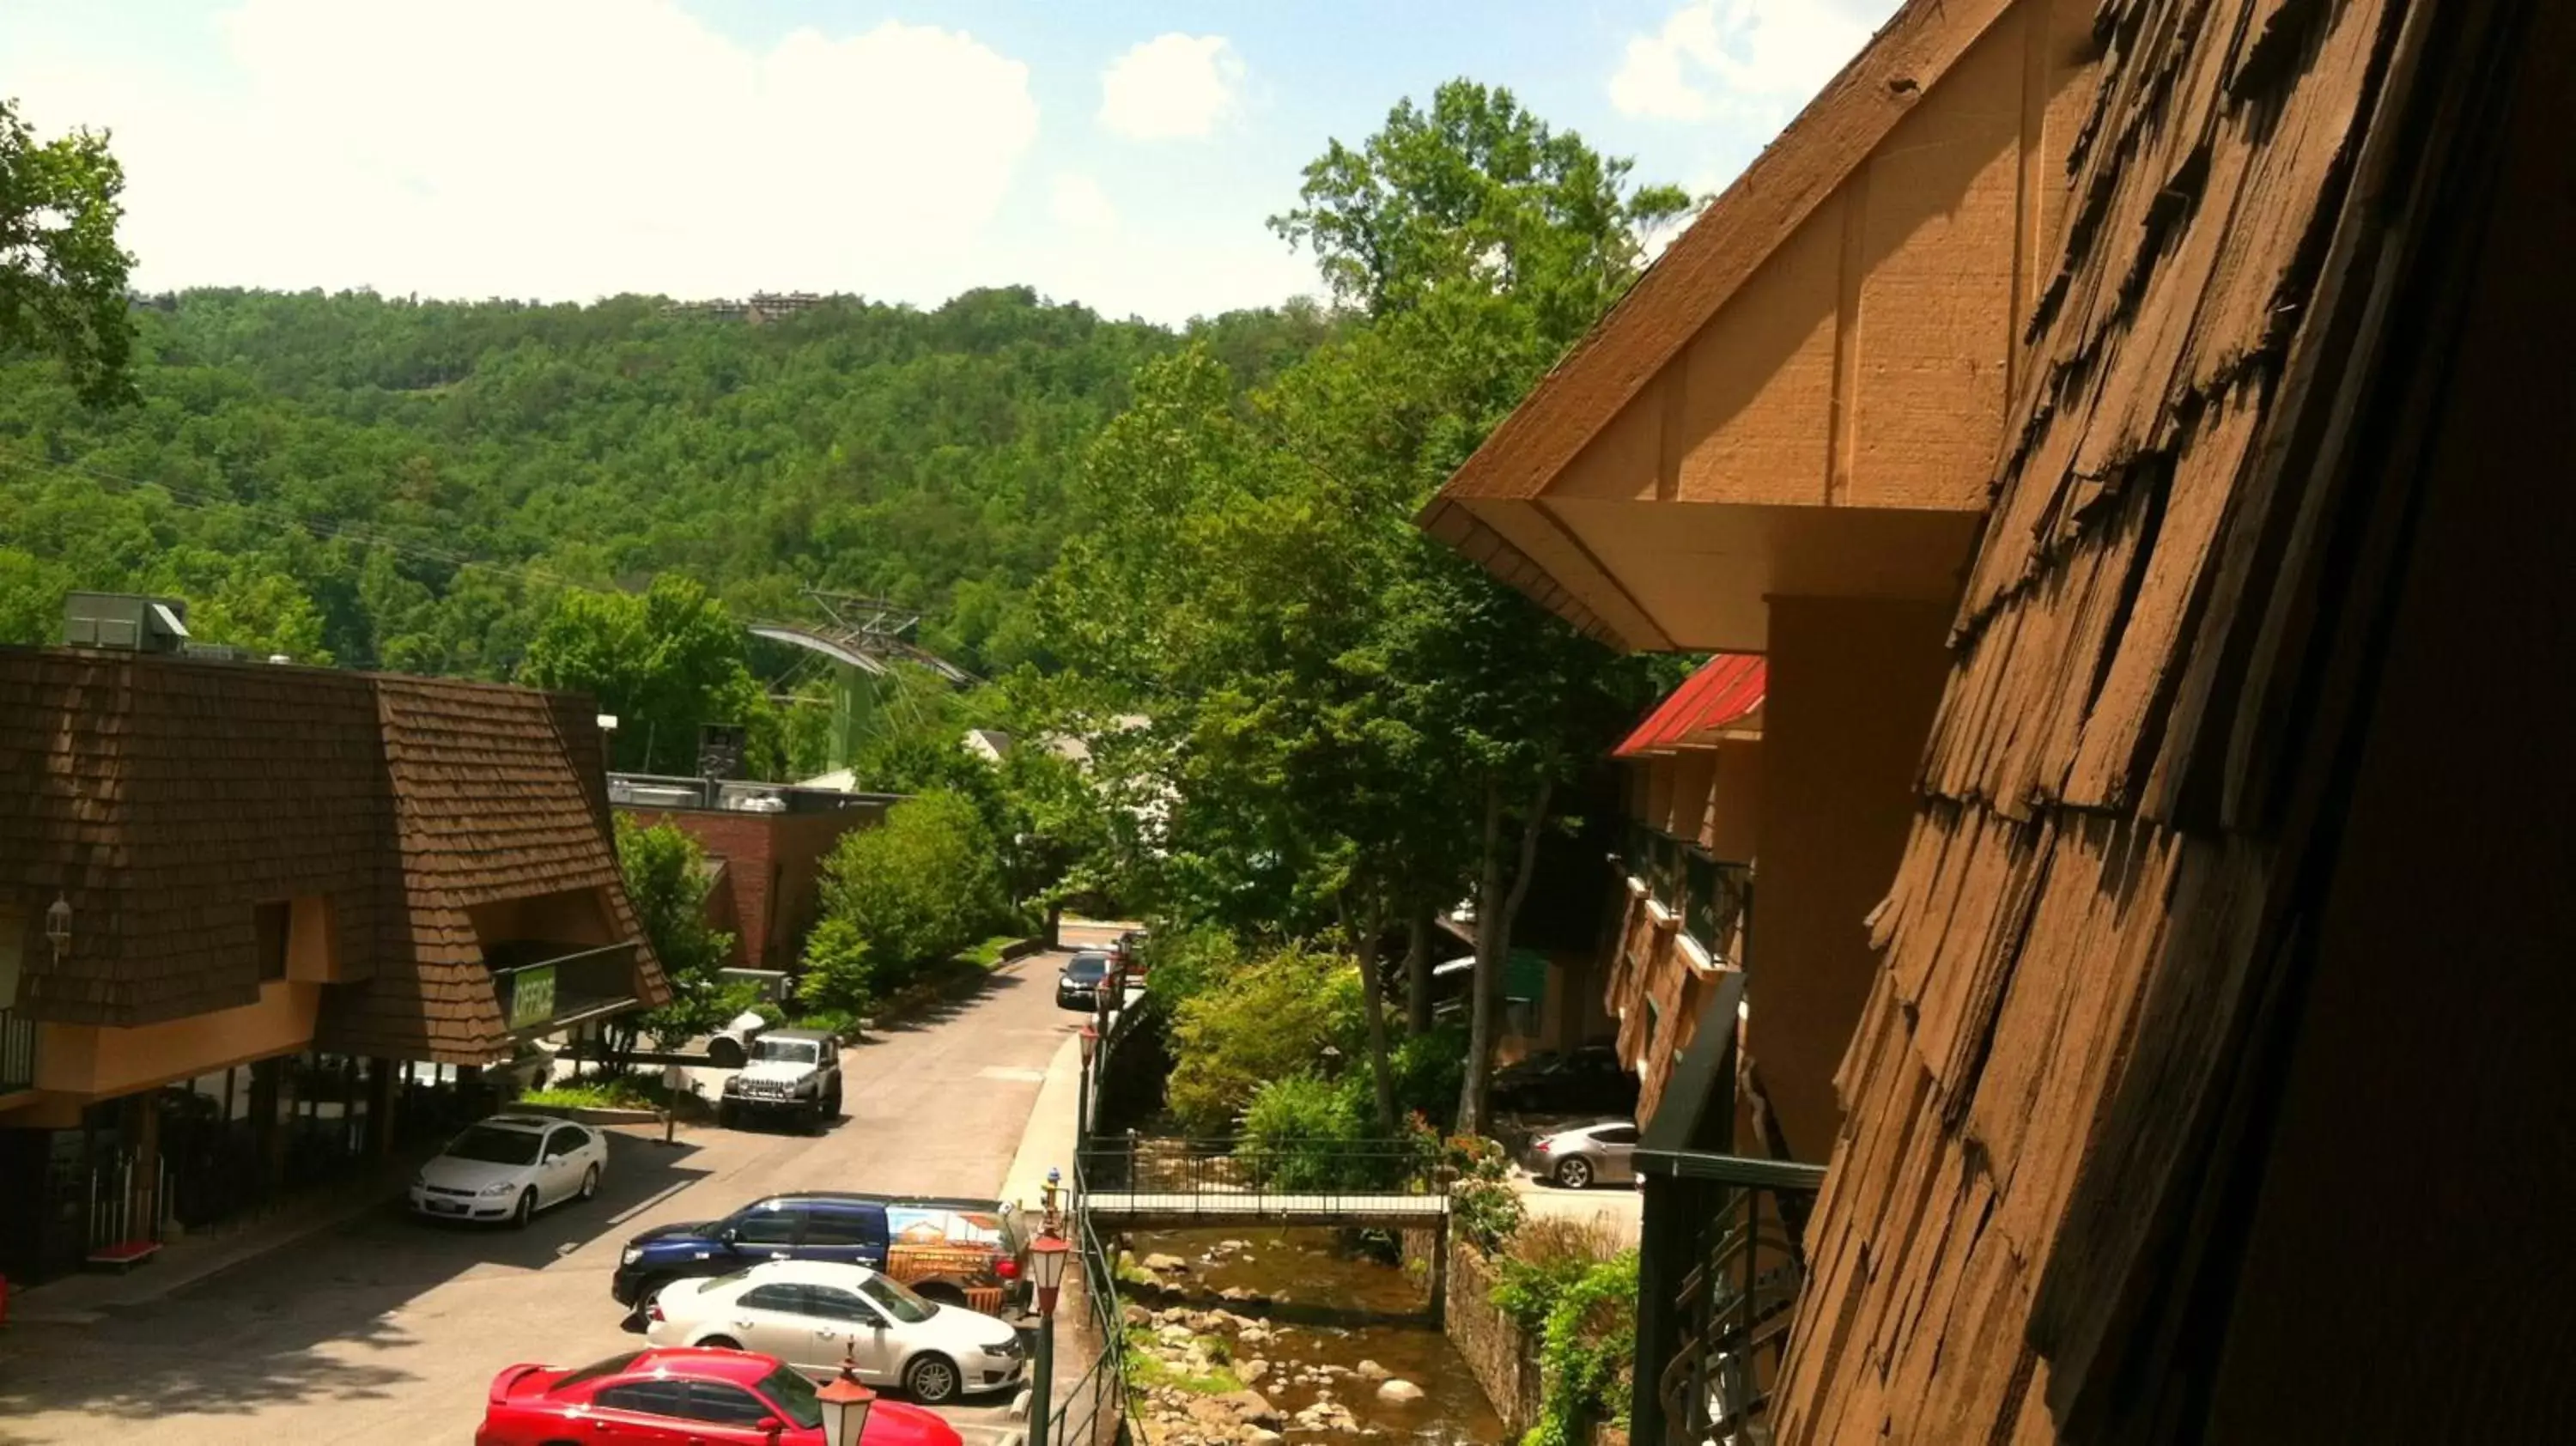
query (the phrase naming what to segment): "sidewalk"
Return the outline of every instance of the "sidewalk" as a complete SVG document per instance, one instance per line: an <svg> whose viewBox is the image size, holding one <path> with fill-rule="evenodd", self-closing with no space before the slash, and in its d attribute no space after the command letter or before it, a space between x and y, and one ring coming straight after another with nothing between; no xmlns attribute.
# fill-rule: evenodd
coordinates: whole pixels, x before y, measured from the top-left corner
<svg viewBox="0 0 2576 1446"><path fill-rule="evenodd" d="M81 1272L37 1285L11 1285L8 1324L86 1325L96 1323L109 1310L151 1303L218 1273L361 1215L398 1195L418 1162L407 1159L285 1202L274 1213L220 1231L174 1236L147 1262L122 1273Z"/></svg>

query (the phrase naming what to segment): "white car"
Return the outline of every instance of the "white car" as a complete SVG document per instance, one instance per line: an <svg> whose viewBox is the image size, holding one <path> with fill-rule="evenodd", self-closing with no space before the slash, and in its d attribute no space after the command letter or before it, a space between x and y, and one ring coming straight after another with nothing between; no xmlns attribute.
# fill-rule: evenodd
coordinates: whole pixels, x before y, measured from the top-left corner
<svg viewBox="0 0 2576 1446"><path fill-rule="evenodd" d="M1023 1375L1027 1361L1017 1329L997 1318L957 1306L933 1303L870 1267L827 1262L769 1261L715 1277L674 1280L646 1308L646 1337L654 1346L738 1349L772 1355L811 1377L835 1375L846 1356L855 1358L859 1375L870 1384L899 1387L925 1405L948 1402L968 1392L1008 1389Z"/></svg>
<svg viewBox="0 0 2576 1446"><path fill-rule="evenodd" d="M591 1199L596 1193L609 1155L605 1135L588 1127L543 1116L503 1114L480 1121L456 1135L439 1155L422 1166L410 1186L409 1199L414 1212L435 1218L508 1222L524 1227L541 1208L569 1199Z"/></svg>

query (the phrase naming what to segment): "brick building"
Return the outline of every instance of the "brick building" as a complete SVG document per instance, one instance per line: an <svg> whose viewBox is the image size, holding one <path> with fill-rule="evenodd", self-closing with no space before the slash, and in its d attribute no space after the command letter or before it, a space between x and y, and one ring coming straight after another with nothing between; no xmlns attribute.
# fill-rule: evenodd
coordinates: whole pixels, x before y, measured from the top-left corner
<svg viewBox="0 0 2576 1446"><path fill-rule="evenodd" d="M611 796L618 813L645 825L668 821L692 835L705 850L714 873L707 903L709 925L735 935L731 967L791 971L801 958L804 942L819 915L822 861L844 834L879 823L899 796L821 788L619 773L610 777Z"/></svg>
<svg viewBox="0 0 2576 1446"><path fill-rule="evenodd" d="M59 1272L93 1252L152 1240L167 1224L200 1225L293 1185L357 1166L447 1111L480 1067L508 1058L519 1042L589 1019L664 1002L668 991L626 899L610 833L600 737L589 702L517 688L107 649L0 649L0 874L0 1271L21 1279Z"/></svg>

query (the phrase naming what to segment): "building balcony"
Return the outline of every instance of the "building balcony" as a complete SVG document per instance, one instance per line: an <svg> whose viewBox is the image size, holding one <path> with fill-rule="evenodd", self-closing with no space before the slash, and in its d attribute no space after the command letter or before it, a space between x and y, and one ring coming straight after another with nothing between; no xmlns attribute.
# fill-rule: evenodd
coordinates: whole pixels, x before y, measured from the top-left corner
<svg viewBox="0 0 2576 1446"><path fill-rule="evenodd" d="M1698 845L1639 823L1631 823L1625 832L1618 861L1633 887L1650 899L1699 949L1712 969L1741 967L1749 928L1753 891L1753 864L1721 859Z"/></svg>
<svg viewBox="0 0 2576 1446"><path fill-rule="evenodd" d="M535 1038L638 1006L636 945L631 941L593 948L532 941L512 941L486 947L486 956L502 1017L511 1039Z"/></svg>

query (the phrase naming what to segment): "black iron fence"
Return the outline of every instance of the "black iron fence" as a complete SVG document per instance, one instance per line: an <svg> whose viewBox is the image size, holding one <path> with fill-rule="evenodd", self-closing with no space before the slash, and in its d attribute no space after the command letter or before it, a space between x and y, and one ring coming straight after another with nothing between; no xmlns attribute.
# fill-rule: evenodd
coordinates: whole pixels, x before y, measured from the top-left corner
<svg viewBox="0 0 2576 1446"><path fill-rule="evenodd" d="M26 1018L13 1009L0 1009L0 1093L32 1087L35 1079L38 1025L34 1020Z"/></svg>
<svg viewBox="0 0 2576 1446"><path fill-rule="evenodd" d="M1308 1139L1265 1137L1175 1138L1130 1134L1092 1140L1077 1151L1077 1179L1084 1192L1178 1196L1296 1196L1304 1208L1329 1211L1346 1198L1396 1195L1441 1196L1448 1187L1438 1142L1430 1136L1387 1140Z"/></svg>
<svg viewBox="0 0 2576 1446"><path fill-rule="evenodd" d="M1120 1441L1130 1395L1126 1385L1124 1320L1117 1294L1113 1259L1080 1204L1081 1196L1077 1169L1077 1207L1073 1216L1088 1326L1101 1340L1100 1352L1082 1376L1064 1392L1050 1414L1046 1439L1050 1446L1107 1446Z"/></svg>

